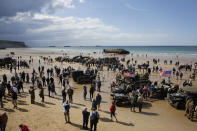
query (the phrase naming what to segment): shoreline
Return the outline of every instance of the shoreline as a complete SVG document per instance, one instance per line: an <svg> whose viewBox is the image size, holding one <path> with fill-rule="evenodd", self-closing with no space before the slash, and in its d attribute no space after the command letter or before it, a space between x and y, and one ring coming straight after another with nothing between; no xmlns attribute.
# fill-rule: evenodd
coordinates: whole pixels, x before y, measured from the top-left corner
<svg viewBox="0 0 197 131"><path fill-rule="evenodd" d="M92 55L100 57L104 55L105 56L110 56L110 54L107 54L103 53L103 49L99 49L95 47L94 49L90 48L80 48L82 47L76 48L71 47L67 48L67 47L60 48L42 47L43 48L37 47L35 48L29 47L25 48L17 48L17 49L18 50L23 50L21 51L28 50L26 51L31 53L38 54L56 54L60 55L64 53L67 53L68 56L73 56L80 55L80 54L88 56ZM186 53L180 52L182 53L168 52L154 52L152 53L149 51L150 52L136 51L131 52L130 50L130 54L126 55L117 55L115 56L124 57L135 57L139 56L140 57L144 57L147 55L149 56L147 57L155 58L170 59L174 59L178 57L178 59L185 59L190 58L188 59L196 60L197 56L197 53L192 52L190 53ZM16 48L7 48L4 50L0 50L6 52L8 51L13 52L16 50L16 49Z"/></svg>

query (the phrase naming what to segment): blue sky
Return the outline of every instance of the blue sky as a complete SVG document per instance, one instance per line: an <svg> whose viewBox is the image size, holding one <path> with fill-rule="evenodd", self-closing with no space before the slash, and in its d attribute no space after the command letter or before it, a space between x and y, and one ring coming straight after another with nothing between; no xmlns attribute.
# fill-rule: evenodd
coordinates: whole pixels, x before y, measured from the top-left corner
<svg viewBox="0 0 197 131"><path fill-rule="evenodd" d="M0 39L24 41L29 45L34 46L57 45L88 45L86 46L95 45L136 45L197 45L197 36L196 38L197 30L197 0L2 0L0 7Z"/></svg>

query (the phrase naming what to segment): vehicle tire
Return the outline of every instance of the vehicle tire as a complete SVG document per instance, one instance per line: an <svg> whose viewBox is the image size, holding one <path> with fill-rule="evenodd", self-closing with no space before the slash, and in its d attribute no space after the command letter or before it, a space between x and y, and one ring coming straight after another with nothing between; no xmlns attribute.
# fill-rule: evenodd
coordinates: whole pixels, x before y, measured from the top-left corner
<svg viewBox="0 0 197 131"><path fill-rule="evenodd" d="M177 102L173 105L175 105L175 108L181 110L179 109L184 109L185 108L185 104L184 104L180 102Z"/></svg>
<svg viewBox="0 0 197 131"><path fill-rule="evenodd" d="M116 104L118 107L122 107L123 106L122 103L123 102L117 101Z"/></svg>

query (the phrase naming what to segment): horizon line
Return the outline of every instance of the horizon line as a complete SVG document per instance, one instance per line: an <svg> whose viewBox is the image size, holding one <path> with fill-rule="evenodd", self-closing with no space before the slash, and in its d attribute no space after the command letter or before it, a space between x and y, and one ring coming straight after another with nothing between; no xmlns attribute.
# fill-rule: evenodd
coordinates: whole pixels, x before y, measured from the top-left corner
<svg viewBox="0 0 197 131"><path fill-rule="evenodd" d="M58 46L52 45L48 45L44 46L46 45L40 46L36 46L28 45L28 47L51 47L49 46L54 47L141 47L139 46L144 47L186 47L193 46L197 46L197 45L103 45L105 46L101 45L56 45Z"/></svg>

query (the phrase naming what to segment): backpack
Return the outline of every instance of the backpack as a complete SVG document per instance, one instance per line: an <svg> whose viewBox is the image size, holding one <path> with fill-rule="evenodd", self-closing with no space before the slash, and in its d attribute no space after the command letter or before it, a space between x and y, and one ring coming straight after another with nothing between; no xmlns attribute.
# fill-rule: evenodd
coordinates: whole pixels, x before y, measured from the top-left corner
<svg viewBox="0 0 197 131"><path fill-rule="evenodd" d="M94 112L96 113L92 113L91 118L90 118L92 122L96 122L97 123L99 119L99 115L98 112Z"/></svg>
<svg viewBox="0 0 197 131"><path fill-rule="evenodd" d="M136 104L138 99L138 98L137 94L135 97L134 95L134 104Z"/></svg>
<svg viewBox="0 0 197 131"><path fill-rule="evenodd" d="M69 104L67 104L65 105L65 109L68 113L70 108Z"/></svg>
<svg viewBox="0 0 197 131"><path fill-rule="evenodd" d="M12 98L16 98L17 97L17 93L13 90L11 91L12 95Z"/></svg>

